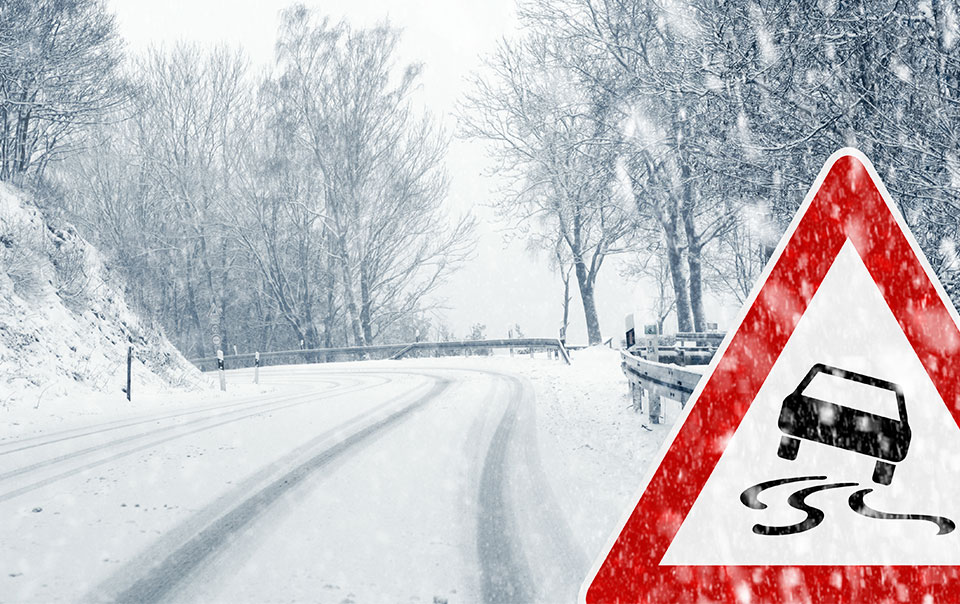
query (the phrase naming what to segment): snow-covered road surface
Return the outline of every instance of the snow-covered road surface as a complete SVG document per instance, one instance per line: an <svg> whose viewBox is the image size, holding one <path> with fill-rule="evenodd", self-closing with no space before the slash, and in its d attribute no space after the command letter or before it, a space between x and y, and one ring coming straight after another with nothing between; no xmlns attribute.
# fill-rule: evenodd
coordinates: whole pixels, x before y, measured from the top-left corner
<svg viewBox="0 0 960 604"><path fill-rule="evenodd" d="M276 387L269 393L76 425L0 441L0 514L10 520L1 526L0 599L4 601L249 602L298 600L328 602L556 602L573 600L595 549L623 511L599 497L597 513L608 516L600 531L578 520L585 511L570 508L592 485L565 487L568 477L556 470L570 460L537 422L538 402L534 384L491 363L423 362L305 366L263 369L261 381ZM647 438L646 455L662 437L661 432ZM231 374L232 382L249 379L248 371Z"/></svg>

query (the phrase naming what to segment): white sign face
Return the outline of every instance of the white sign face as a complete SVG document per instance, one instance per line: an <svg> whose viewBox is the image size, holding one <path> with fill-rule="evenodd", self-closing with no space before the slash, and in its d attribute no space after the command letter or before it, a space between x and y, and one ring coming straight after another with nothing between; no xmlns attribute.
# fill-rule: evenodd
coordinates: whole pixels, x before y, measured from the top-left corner
<svg viewBox="0 0 960 604"><path fill-rule="evenodd" d="M853 245L848 240L832 265L666 552L660 565L960 565L960 447L960 430Z"/></svg>

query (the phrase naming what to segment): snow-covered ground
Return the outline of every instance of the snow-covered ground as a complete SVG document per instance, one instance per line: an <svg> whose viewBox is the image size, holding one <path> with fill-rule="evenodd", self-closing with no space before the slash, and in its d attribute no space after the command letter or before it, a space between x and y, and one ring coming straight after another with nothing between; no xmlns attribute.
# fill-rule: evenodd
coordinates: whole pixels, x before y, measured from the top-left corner
<svg viewBox="0 0 960 604"><path fill-rule="evenodd" d="M37 388L21 391L21 401L28 404L8 405L0 408L0 447L6 441L91 425L95 425L104 421L143 416L149 413L174 412L212 404L232 402L244 397L256 397L273 393L283 388L276 384L255 385L249 381L230 382L227 392L220 392L214 377L201 376L192 380L189 388L176 387L154 380L150 383L134 383L132 401L127 401L124 393L103 393L80 387L71 388L66 382L57 381L59 388L45 391ZM125 379L118 370L116 380Z"/></svg>
<svg viewBox="0 0 960 604"><path fill-rule="evenodd" d="M638 484L669 429L632 411L617 351L592 348L576 353L571 367L544 356L453 357L262 368L260 386L252 386L250 370L228 372L228 393L147 397L136 412L88 404L86 415L42 415L19 420L29 428L0 442L0 513L12 520L0 528L0 600L37 601L92 599L207 601L565 601L573 599L589 567L624 514L630 510Z"/></svg>

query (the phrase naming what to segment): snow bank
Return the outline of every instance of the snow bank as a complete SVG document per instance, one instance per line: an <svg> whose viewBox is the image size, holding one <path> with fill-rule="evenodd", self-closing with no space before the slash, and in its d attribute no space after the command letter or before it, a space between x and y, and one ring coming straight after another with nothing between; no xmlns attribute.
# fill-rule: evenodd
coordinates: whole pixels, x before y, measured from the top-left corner
<svg viewBox="0 0 960 604"><path fill-rule="evenodd" d="M72 226L55 227L47 223L41 213L17 189L0 184L0 410L19 416L26 410L38 409L46 413L85 413L125 404L127 345L134 347L133 393L177 389L196 389L207 382L172 346L158 327L144 324L126 304L118 278L105 267L97 251L77 234Z"/></svg>
<svg viewBox="0 0 960 604"><path fill-rule="evenodd" d="M591 562L602 550L624 516L632 510L643 478L665 439L676 416L668 415L665 424L651 425L647 415L633 411L627 380L620 368L620 352L600 346L574 352L570 367L558 362L531 365L515 364L513 370L531 379L537 396L537 423L543 464L573 532Z"/></svg>

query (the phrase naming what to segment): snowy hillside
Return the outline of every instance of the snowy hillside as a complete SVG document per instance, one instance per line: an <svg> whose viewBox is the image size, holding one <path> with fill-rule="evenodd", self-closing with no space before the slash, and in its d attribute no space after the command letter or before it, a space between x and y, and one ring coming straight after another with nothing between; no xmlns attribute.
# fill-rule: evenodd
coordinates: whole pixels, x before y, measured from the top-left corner
<svg viewBox="0 0 960 604"><path fill-rule="evenodd" d="M200 373L182 357L159 330L145 324L127 305L116 277L104 265L97 251L68 226L58 229L46 223L41 213L17 189L0 184L0 408L42 407L45 401L68 398L75 399L97 392L100 400L125 402L126 358L128 344L134 346L133 393L145 386L153 390L168 388L197 388L201 381Z"/></svg>

